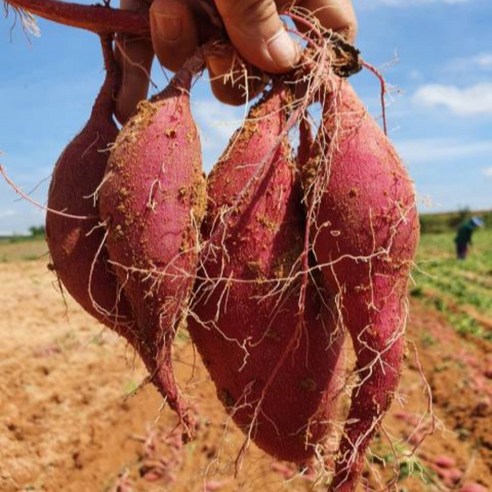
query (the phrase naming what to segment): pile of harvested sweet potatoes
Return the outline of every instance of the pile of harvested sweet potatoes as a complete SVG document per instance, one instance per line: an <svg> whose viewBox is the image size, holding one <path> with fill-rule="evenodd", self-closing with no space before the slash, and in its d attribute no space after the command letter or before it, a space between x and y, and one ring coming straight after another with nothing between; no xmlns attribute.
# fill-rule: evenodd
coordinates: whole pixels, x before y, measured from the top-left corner
<svg viewBox="0 0 492 492"><path fill-rule="evenodd" d="M413 185L389 140L368 113L344 76L352 71L358 55L334 35L312 40L299 67L284 76L274 77L208 176L203 175L199 135L189 107L193 80L200 75L204 61L199 51L157 96L142 103L120 131L114 121L114 94L120 77L112 52L112 34L101 35L107 75L85 128L67 145L55 166L49 192L46 228L52 268L63 286L86 311L127 339L144 361L152 381L181 420L184 438L193 439L195 423L173 375L172 346L177 329L187 329L216 387L218 397L247 438L273 456L302 464L318 458L334 467L330 490L353 491L361 477L365 452L396 392L404 357L407 281L419 235ZM309 114L313 103L321 106L321 121L315 126ZM298 129L298 149L292 149L292 133ZM326 444L337 440L335 451Z"/></svg>

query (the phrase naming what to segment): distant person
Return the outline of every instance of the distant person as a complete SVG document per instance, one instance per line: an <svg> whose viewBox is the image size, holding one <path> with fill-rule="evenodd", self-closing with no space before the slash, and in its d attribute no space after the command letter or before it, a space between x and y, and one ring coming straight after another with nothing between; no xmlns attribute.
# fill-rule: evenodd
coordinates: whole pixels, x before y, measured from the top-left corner
<svg viewBox="0 0 492 492"><path fill-rule="evenodd" d="M455 239L457 259L464 260L467 256L470 244L472 246L472 236L475 229L485 226L483 220L479 217L472 217L464 222L458 227L457 232Z"/></svg>

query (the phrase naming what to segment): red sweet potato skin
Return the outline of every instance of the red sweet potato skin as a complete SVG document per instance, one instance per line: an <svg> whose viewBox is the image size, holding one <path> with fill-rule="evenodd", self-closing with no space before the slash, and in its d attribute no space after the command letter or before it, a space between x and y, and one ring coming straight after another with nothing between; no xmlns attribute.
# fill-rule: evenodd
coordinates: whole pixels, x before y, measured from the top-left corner
<svg viewBox="0 0 492 492"><path fill-rule="evenodd" d="M192 118L189 105L189 78L186 85L181 85L180 79L175 79L156 101L140 103L137 112L122 129L113 149L104 182L100 192L100 211L108 229L107 247L118 277L131 304L137 323L137 336L140 346L138 350L146 363L152 379L173 408L183 417L184 413L173 374L171 359L171 344L177 328L183 317L189 294L195 278L197 263L197 241L205 204L205 184L201 169L201 152L197 129Z"/></svg>
<svg viewBox="0 0 492 492"><path fill-rule="evenodd" d="M46 236L52 263L51 267L56 273L61 283L76 301L90 314L103 323L131 340L132 313L129 305L120 290L116 276L107 262L108 256L104 244L105 231L100 222L96 191L102 181L109 156L109 147L116 139L118 130L112 118L114 74L109 72L93 107L90 118L84 128L67 146L56 163L49 188L47 205L49 210L46 217ZM80 218L69 217L51 211L63 212Z"/></svg>
<svg viewBox="0 0 492 492"><path fill-rule="evenodd" d="M399 381L404 351L404 331L407 313L407 280L419 237L419 230L413 185L390 142L367 112L347 82L338 82L334 93L328 98L325 108L324 127L321 132L329 158L329 181L320 201L313 233L315 254L329 288L338 294L342 322L351 335L357 360L356 365L359 383L352 393L352 400L337 458L337 465L332 490L350 491L355 489L364 461L364 453L382 417L392 401Z"/></svg>
<svg viewBox="0 0 492 492"><path fill-rule="evenodd" d="M287 141L279 136L285 123L285 114L280 109L283 101L282 92L275 92L250 113L250 118L232 139L230 145L208 179L209 206L203 229L204 240L209 241L205 248L191 316L188 321L190 334L216 386L219 397L237 425L267 452L279 458L302 463L312 457L316 447L327 435L336 406L335 401L339 391L342 337L337 333L333 315L328 308L330 300L324 306L314 284L310 281L304 313L299 310L300 277L286 285L285 278L299 273L298 260L303 248L304 228L304 214Z"/></svg>

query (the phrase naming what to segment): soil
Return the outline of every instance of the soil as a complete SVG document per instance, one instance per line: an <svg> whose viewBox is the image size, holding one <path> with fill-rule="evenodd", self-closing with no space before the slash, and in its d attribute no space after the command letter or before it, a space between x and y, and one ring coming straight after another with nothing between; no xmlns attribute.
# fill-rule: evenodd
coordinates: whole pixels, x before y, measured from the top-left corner
<svg viewBox="0 0 492 492"><path fill-rule="evenodd" d="M228 419L203 368L185 332L179 333L174 354L176 371L184 393L193 406L200 424L196 441L183 446L173 413L163 403L153 386L141 385L147 375L142 365L123 341L93 320L69 299L64 299L45 259L0 263L0 338L0 491L108 491L121 492L188 491L321 491L327 488L315 480L315 472L299 472L294 466L274 460L253 446L237 459L244 438ZM373 489L410 491L466 491L465 484L481 485L485 492L492 481L492 344L482 339L462 338L435 312L413 299L408 329L408 356L398 396L368 457L367 479ZM432 389L433 405L429 406L423 375ZM388 480L396 474L395 485L388 485ZM425 435L432 431L416 449L412 451ZM435 416L434 422L430 417L429 408Z"/></svg>

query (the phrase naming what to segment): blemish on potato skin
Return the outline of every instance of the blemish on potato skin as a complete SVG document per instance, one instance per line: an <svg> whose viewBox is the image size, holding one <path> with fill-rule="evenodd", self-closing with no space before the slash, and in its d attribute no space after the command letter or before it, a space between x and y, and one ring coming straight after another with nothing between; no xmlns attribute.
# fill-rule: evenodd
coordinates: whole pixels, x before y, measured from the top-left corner
<svg viewBox="0 0 492 492"><path fill-rule="evenodd" d="M278 331L272 328L270 328L266 331L265 336L265 337L271 340L276 342L281 341L282 338L278 332Z"/></svg>
<svg viewBox="0 0 492 492"><path fill-rule="evenodd" d="M312 392L316 391L318 386L316 382L316 381L311 378L306 378L300 381L300 385L302 389L308 392Z"/></svg>
<svg viewBox="0 0 492 492"><path fill-rule="evenodd" d="M217 390L217 394L219 399L223 404L226 409L231 409L233 408L235 404L235 400L232 395L227 389L223 388Z"/></svg>

